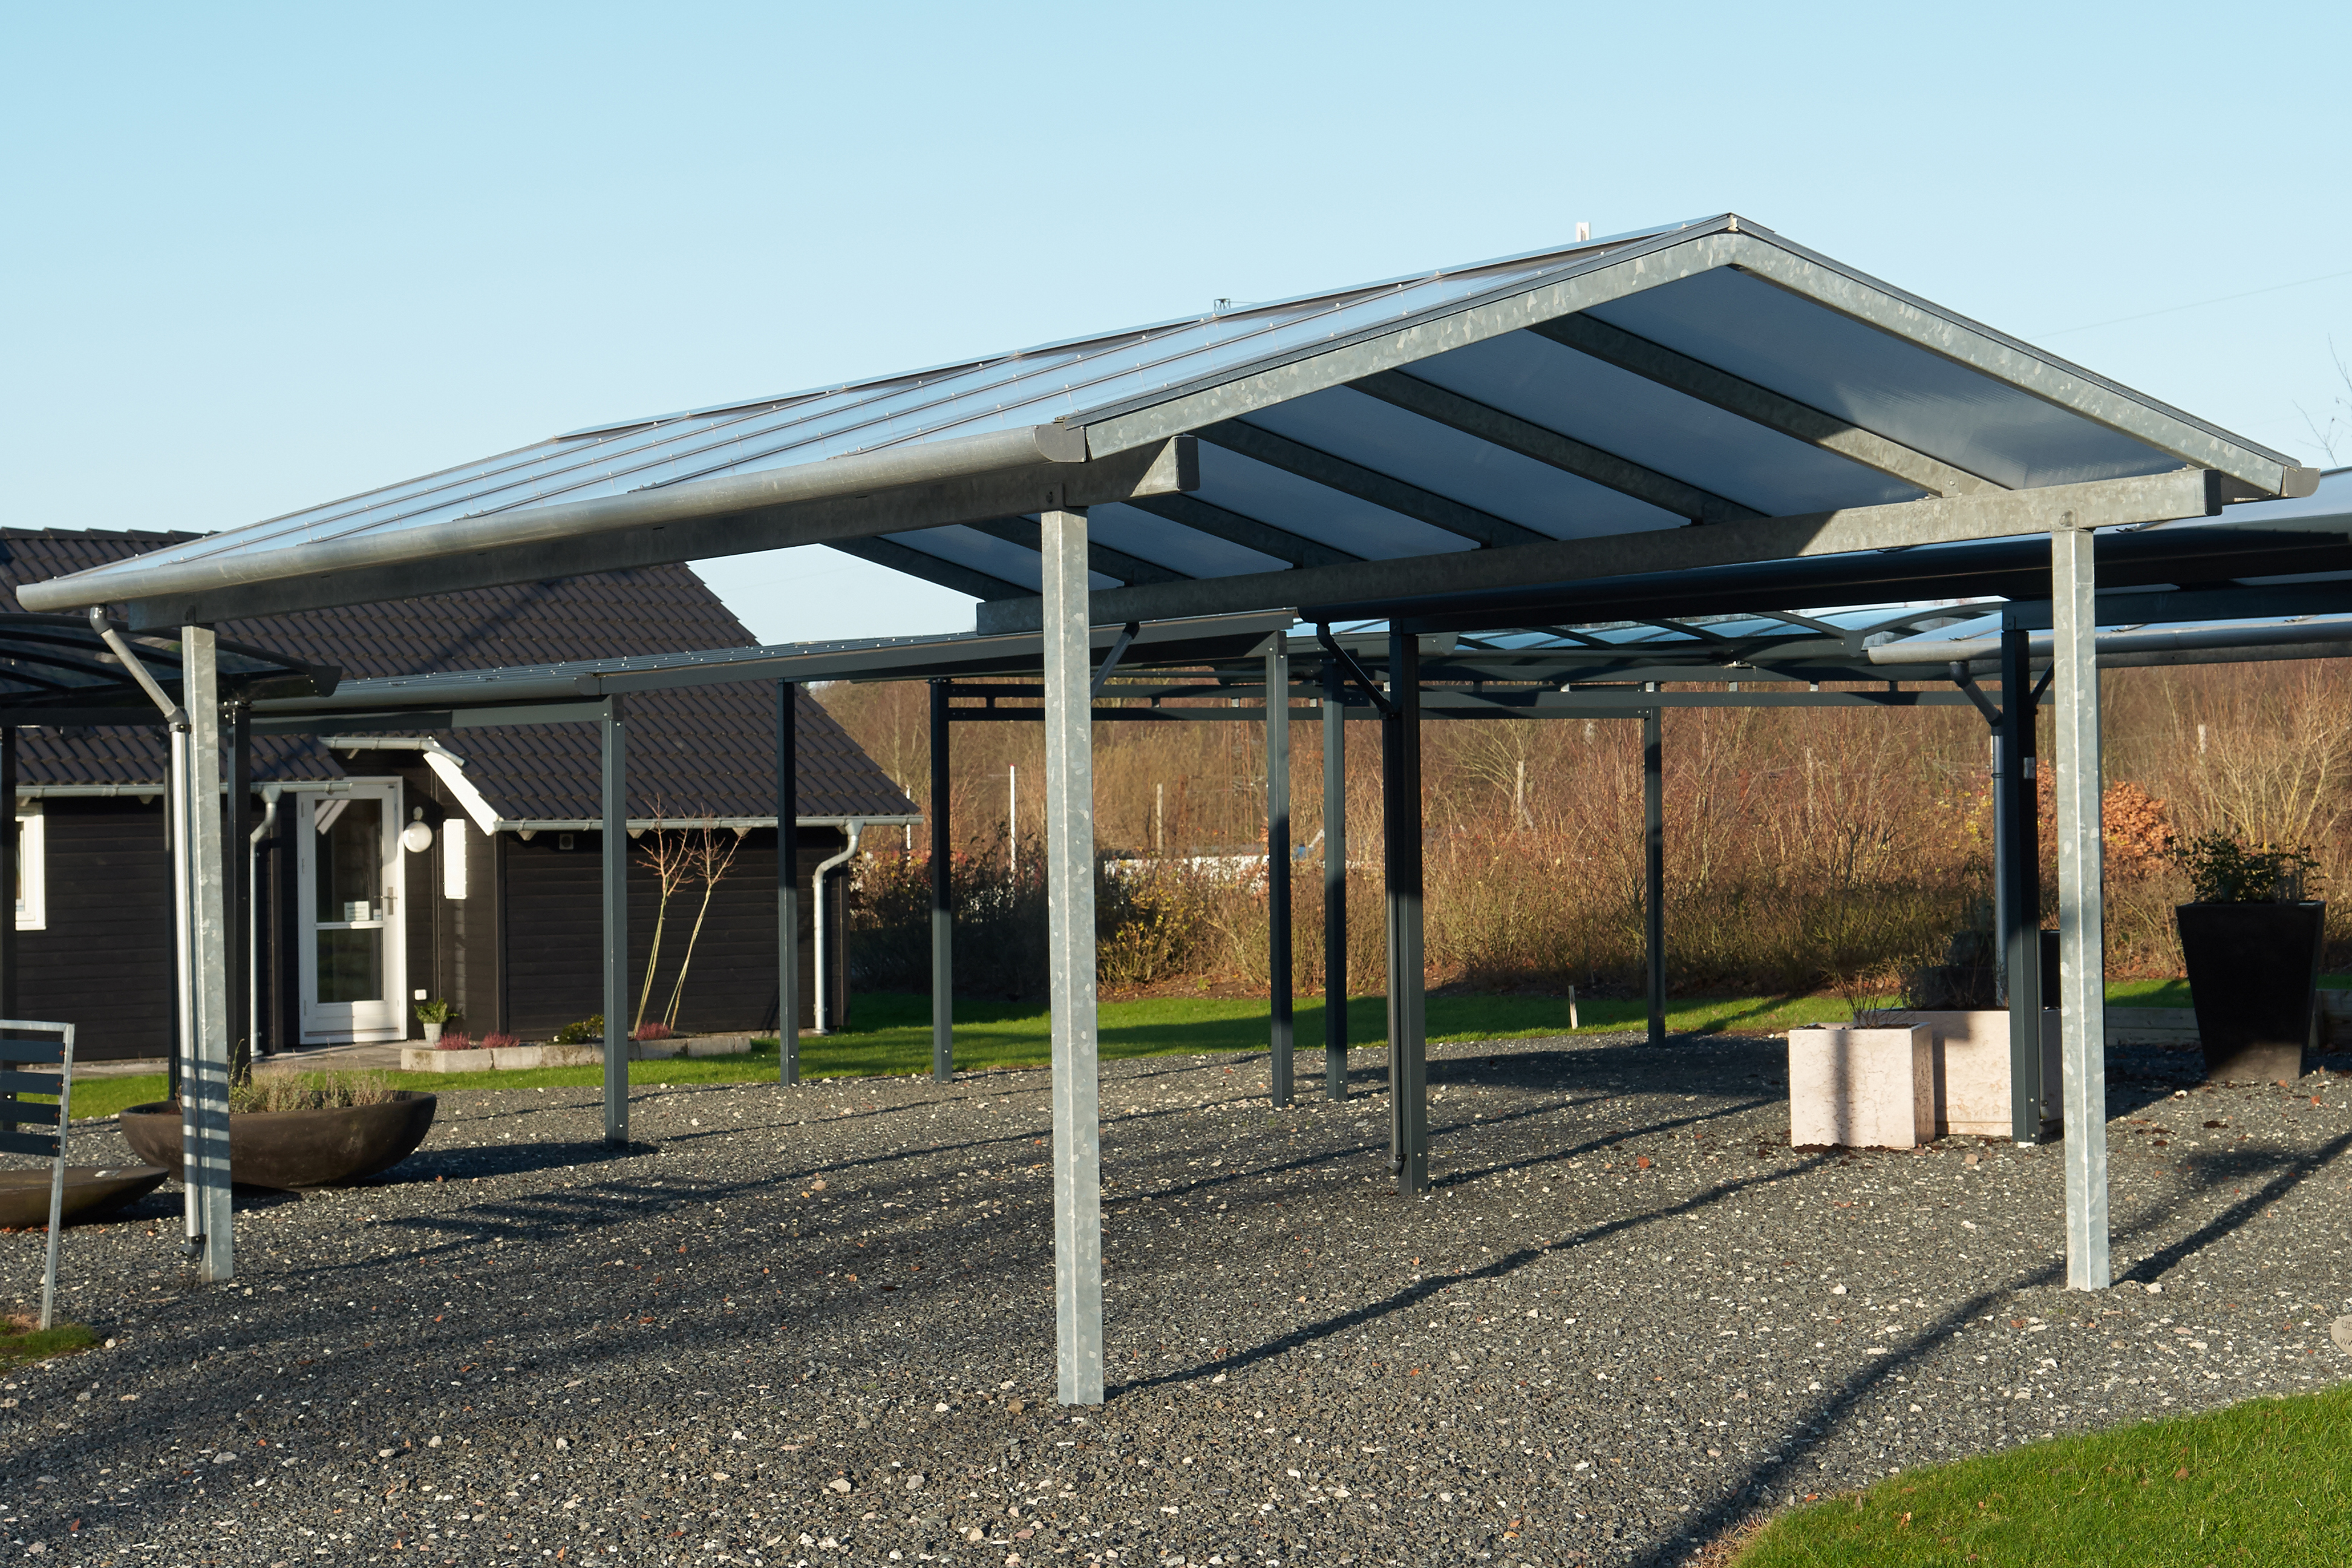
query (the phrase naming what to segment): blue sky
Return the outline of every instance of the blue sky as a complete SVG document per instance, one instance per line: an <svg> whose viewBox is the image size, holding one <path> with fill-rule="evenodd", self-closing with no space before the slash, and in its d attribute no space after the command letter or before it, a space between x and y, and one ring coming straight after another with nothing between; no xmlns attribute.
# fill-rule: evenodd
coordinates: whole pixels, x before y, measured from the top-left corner
<svg viewBox="0 0 2352 1568"><path fill-rule="evenodd" d="M1458 262L1727 209L2307 461L2327 459L2308 416L2352 464L2352 404L2334 352L2352 361L2352 221L2342 95L2352 7L2311 5L1682 5L596 6L12 7L0 103L2 521L15 526L226 528L596 422L890 372L962 355ZM710 562L702 570L763 641L966 628L970 602L820 550Z"/></svg>

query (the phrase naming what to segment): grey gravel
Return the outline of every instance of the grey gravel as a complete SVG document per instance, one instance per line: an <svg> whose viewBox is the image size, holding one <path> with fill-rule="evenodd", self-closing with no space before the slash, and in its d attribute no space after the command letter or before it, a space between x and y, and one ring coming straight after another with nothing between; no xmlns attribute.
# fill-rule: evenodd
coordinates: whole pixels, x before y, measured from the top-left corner
<svg viewBox="0 0 2352 1568"><path fill-rule="evenodd" d="M108 1348L16 1373L0 1392L0 1537L8 1553L93 1563L1680 1563L1756 1512L1927 1463L2065 1432L2334 1383L2352 1363L2329 1339L2345 1312L2347 1088L2330 1072L2282 1087L2193 1088L2189 1058L2119 1048L2109 1068L2119 1289L2095 1298L2063 1289L2060 1152L1952 1140L1923 1152L1790 1152L1780 1041L1581 1038L1433 1050L1434 1194L1407 1205L1389 1192L1379 1051L1358 1054L1354 1100L1267 1110L1262 1058L1166 1057L1108 1066L1103 1087L1110 1402L1092 1412L1054 1406L1046 1080L1037 1070L970 1076L945 1089L908 1080L643 1089L633 1097L634 1147L604 1150L593 1090L448 1094L428 1146L377 1184L307 1196L240 1194L240 1281L198 1291L182 1275L170 1188L121 1223L71 1234L65 1310L110 1337ZM0 1292L27 1302L37 1289L38 1235L0 1239ZM125 1158L104 1128L79 1134L79 1158Z"/></svg>

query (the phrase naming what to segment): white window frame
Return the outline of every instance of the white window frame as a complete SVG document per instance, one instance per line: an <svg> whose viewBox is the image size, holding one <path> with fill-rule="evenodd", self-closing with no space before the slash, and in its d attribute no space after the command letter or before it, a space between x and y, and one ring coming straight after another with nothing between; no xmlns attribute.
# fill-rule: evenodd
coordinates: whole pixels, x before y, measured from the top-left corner
<svg viewBox="0 0 2352 1568"><path fill-rule="evenodd" d="M22 895L16 901L14 928L18 931L46 931L46 815L41 802L36 799L16 803L17 850Z"/></svg>

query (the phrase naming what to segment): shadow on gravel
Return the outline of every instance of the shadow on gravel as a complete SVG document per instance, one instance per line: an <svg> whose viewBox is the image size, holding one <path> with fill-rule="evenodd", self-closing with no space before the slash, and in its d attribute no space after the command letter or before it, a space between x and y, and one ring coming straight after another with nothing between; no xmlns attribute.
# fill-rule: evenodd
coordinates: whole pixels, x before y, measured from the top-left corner
<svg viewBox="0 0 2352 1568"><path fill-rule="evenodd" d="M643 1158L656 1152L657 1145L643 1142L614 1146L597 1139L562 1142L426 1146L388 1171L346 1184L343 1190L363 1190L403 1185L445 1178L519 1175L566 1168L589 1169L618 1162Z"/></svg>
<svg viewBox="0 0 2352 1568"><path fill-rule="evenodd" d="M1107 1396L1141 1391L1170 1384L1192 1382L1244 1369L1294 1348L1322 1341L1414 1306L1432 1296L1464 1282L1500 1279L1549 1254L1596 1243L1654 1222L1692 1213L1753 1189L1791 1179L1833 1162L1831 1156L1813 1156L1798 1167L1724 1183L1674 1205L1600 1225L1547 1246L1517 1249L1477 1268L1427 1278L1379 1301L1297 1330L1276 1340L1223 1358L1108 1387Z"/></svg>
<svg viewBox="0 0 2352 1568"><path fill-rule="evenodd" d="M2300 1184L2352 1146L2352 1133L2347 1133L2305 1154L2294 1157L2231 1155L2191 1162L2201 1184L2217 1185L2228 1181L2252 1181L2262 1170L2276 1171L2267 1183L2189 1235L2130 1268L2118 1279L2147 1284L2247 1224ZM2132 1228L2137 1230L2154 1223L2153 1216Z"/></svg>
<svg viewBox="0 0 2352 1568"><path fill-rule="evenodd" d="M1902 1350L1880 1358L1836 1389L1825 1391L1806 1414L1790 1426L1786 1453L1769 1456L1749 1471L1744 1483L1679 1521L1670 1534L1632 1560L1632 1568L1659 1568L1688 1563L1694 1551L1714 1543L1751 1516L1773 1507L1773 1499L1784 1491L1795 1494L1794 1470L1811 1450L1810 1445L1798 1439L1814 1436L1899 1371L1918 1365L1929 1346L1961 1329L2008 1293L2049 1283L2062 1273L2062 1266L2053 1263L2036 1268L2005 1285L1990 1287L1939 1317L1935 1322L1909 1339Z"/></svg>

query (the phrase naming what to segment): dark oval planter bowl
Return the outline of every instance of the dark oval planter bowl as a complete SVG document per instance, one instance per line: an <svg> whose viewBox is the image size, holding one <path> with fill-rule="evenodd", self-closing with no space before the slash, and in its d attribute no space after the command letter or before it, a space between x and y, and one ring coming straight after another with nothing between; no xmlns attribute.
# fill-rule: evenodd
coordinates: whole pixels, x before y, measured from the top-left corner
<svg viewBox="0 0 2352 1568"><path fill-rule="evenodd" d="M437 1103L435 1094L398 1090L392 1100L376 1104L308 1110L234 1113L229 1117L231 1176L235 1184L284 1189L322 1186L355 1181L397 1165L422 1143L434 1120ZM121 1128L127 1142L144 1162L178 1173L182 1166L181 1110L172 1102L156 1102L126 1109L121 1115Z"/></svg>

